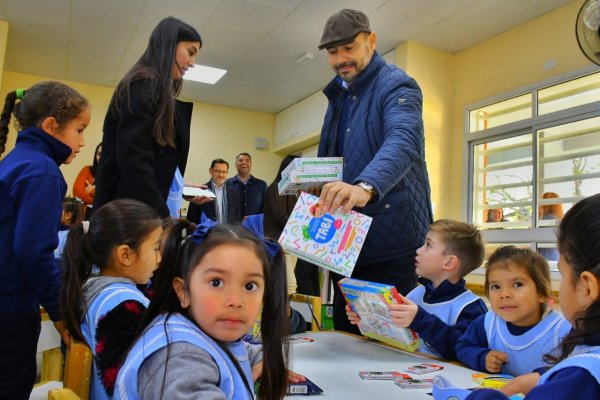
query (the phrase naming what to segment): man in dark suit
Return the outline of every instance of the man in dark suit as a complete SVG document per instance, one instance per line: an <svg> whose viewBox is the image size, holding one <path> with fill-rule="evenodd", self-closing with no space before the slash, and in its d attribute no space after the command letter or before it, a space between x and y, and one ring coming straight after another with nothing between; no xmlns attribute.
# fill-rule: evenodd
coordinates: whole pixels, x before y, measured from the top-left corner
<svg viewBox="0 0 600 400"><path fill-rule="evenodd" d="M243 221L250 215L263 214L263 210L267 188L266 182L251 175L252 160L250 154L246 153L239 153L236 158L236 166L238 173L236 176L228 179L226 183L228 188L232 187L236 189L240 196L240 201L238 205Z"/></svg>
<svg viewBox="0 0 600 400"><path fill-rule="evenodd" d="M195 223L199 223L201 218L202 213L212 220L220 222L235 223L241 221L241 217L239 205L240 203L239 194L235 187L231 187L225 184L228 172L229 165L227 161L219 158L213 160L208 170L212 180L206 183L209 190L215 193L216 197L214 201L201 205L190 203L187 215L188 220Z"/></svg>

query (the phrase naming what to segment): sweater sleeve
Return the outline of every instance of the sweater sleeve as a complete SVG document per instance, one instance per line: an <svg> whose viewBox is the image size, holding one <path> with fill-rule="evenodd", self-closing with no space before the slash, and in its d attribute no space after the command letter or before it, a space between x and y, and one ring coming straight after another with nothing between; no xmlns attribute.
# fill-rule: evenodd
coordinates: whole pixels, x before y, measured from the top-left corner
<svg viewBox="0 0 600 400"><path fill-rule="evenodd" d="M137 327L146 308L143 304L135 300L126 300L101 317L97 324L95 358L99 376L108 394L112 396L117 375L124 357L135 339Z"/></svg>
<svg viewBox="0 0 600 400"><path fill-rule="evenodd" d="M143 80L132 83L130 91L130 102L122 101L118 112L120 117L117 128L116 160L121 176L120 189L123 193L122 197L127 197L139 200L153 207L164 217L168 216L169 212L166 202L157 186L156 175L154 169L156 153L155 148L156 144L152 134L157 107L155 103L150 89L151 81Z"/></svg>
<svg viewBox="0 0 600 400"><path fill-rule="evenodd" d="M459 361L468 367L480 371L486 371L485 364L485 358L487 354L491 350L488 346L487 337L485 329L485 313L471 323L465 333L459 338L455 349L457 358Z"/></svg>
<svg viewBox="0 0 600 400"><path fill-rule="evenodd" d="M600 386L595 378L588 371L583 368L575 367L570 367L556 372L551 378L543 384L535 387L525 396L525 400L544 400L548 399L557 400L571 400L577 398L596 399L600 398ZM467 400L505 400L509 399L507 396L499 391L491 389L474 390L467 398Z"/></svg>
<svg viewBox="0 0 600 400"><path fill-rule="evenodd" d="M177 342L171 344L167 347L160 349L144 361L138 373L138 392L141 398L148 400L173 399L190 400L194 399L213 400L225 400L226 396L219 387L220 376L217 364L209 354L196 346L186 342Z"/></svg>
<svg viewBox="0 0 600 400"><path fill-rule="evenodd" d="M263 349L262 344L254 344L246 342L243 343L245 344L249 357L249 361L251 366L253 366L263 361Z"/></svg>
<svg viewBox="0 0 600 400"><path fill-rule="evenodd" d="M60 271L54 261L54 251L58 244L58 227L60 223L61 207L64 191L64 184L58 177L42 176L20 182L14 189L12 196L15 200L12 206L12 213L15 222L14 241L14 250L16 257L16 263L25 280L39 302L46 310L53 321L60 320L59 308Z"/></svg>
<svg viewBox="0 0 600 400"><path fill-rule="evenodd" d="M418 333L420 337L437 351L444 359L451 360L457 360L455 348L459 338L464 334L471 322L487 312L483 300L478 300L466 306L460 314L455 325L449 325L434 315L429 313L420 307L410 327Z"/></svg>
<svg viewBox="0 0 600 400"><path fill-rule="evenodd" d="M81 169L74 182L73 187L73 195L79 198L86 204L93 204L93 200L95 188L89 193L85 191L86 185L86 180L93 184L94 179L91 174L90 166L86 166Z"/></svg>

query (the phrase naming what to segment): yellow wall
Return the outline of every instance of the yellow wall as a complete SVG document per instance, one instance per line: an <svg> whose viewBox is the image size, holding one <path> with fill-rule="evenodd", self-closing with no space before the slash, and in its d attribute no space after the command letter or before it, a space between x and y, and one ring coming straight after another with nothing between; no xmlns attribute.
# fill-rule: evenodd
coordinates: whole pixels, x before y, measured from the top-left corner
<svg viewBox="0 0 600 400"><path fill-rule="evenodd" d="M414 42L407 42L396 48L396 65L403 69L419 83L423 94L423 115L425 135L426 158L432 193L432 202L434 206L434 218L451 213L450 205L445 200L447 193L452 190L445 175L449 168L449 159L445 152L449 145L448 141L451 136L450 130L452 95L451 91L452 73L452 55Z"/></svg>
<svg viewBox="0 0 600 400"><path fill-rule="evenodd" d="M5 56L8 38L9 30L9 26L8 22L4 21L0 21L0 81L2 80L3 70L4 70Z"/></svg>
<svg viewBox="0 0 600 400"><path fill-rule="evenodd" d="M454 55L453 96L450 106L452 118L450 135L445 153L449 167L443 171L443 180L447 181L444 199L448 206L448 214L441 214L440 217L462 218L461 207L468 195L462 191L463 179L464 106L478 101L582 68L591 64L580 51L575 36L575 21L582 1L574 1L565 6ZM544 71L544 62L554 59L557 67L548 71Z"/></svg>
<svg viewBox="0 0 600 400"><path fill-rule="evenodd" d="M249 152L253 158L253 174L269 183L273 180L278 169L281 157L272 153L270 148L263 150L254 149L254 141L257 136L268 138L271 146L274 127L274 115L195 102L192 120L190 153L185 177L188 182L203 183L210 179L207 170L213 158L221 157L230 162L230 177L236 173L234 156L240 152ZM70 165L63 165L61 169L69 186L69 194L76 176L83 166L92 163L95 146L101 141L103 120L114 88L69 81L63 81L86 96L90 102L92 114L91 122L85 133L86 146ZM4 71L0 91L3 95L12 90L29 87L36 83L51 78ZM6 152L13 148L16 136L15 129L10 129ZM0 24L0 44L3 37Z"/></svg>
<svg viewBox="0 0 600 400"><path fill-rule="evenodd" d="M579 49L574 35L574 24L581 2L576 0L567 5L461 52L453 55L412 42L403 43L396 48L396 64L417 80L423 91L426 153L436 218L462 218L462 204L468 195L463 192L464 107L471 103L590 65ZM268 182L274 178L281 156L273 153L274 115L201 103L195 103L192 125L192 139L186 179L200 183L208 180L207 169L212 158L222 157L231 162L230 176L235 175L234 156L241 151L248 151L253 157L253 173ZM67 182L72 182L79 169L90 162L95 144L100 140L102 121L112 92L111 88L72 82L66 82L86 95L92 103L92 122L85 138L88 144L71 166L62 166ZM3 71L1 94L20 87L26 87L45 78ZM264 150L253 149L256 136L268 138L270 147ZM1 44L6 42L8 27L3 22L0 26L0 62L4 54ZM544 61L555 59L556 67L548 71L543 70ZM8 146L12 146L14 134L10 134Z"/></svg>

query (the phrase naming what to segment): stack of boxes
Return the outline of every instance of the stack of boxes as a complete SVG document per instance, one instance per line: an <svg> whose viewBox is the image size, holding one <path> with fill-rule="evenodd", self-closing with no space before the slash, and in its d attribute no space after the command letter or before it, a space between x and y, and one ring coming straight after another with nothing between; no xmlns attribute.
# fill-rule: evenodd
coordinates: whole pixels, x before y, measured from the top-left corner
<svg viewBox="0 0 600 400"><path fill-rule="evenodd" d="M306 190L311 187L320 187L323 183L342 180L343 157L306 157L294 159L287 168L283 170L281 174L282 178L278 185L279 195L292 195L297 193L301 190Z"/></svg>

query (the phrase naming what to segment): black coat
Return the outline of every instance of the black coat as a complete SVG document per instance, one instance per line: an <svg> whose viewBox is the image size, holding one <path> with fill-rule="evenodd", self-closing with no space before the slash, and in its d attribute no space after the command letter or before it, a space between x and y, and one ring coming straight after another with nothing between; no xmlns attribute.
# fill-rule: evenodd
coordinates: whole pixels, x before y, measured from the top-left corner
<svg viewBox="0 0 600 400"><path fill-rule="evenodd" d="M162 217L167 217L169 213L166 201L177 167L184 176L187 161L190 141L190 127L193 104L176 100L175 120L176 138L176 148L158 145L151 134L157 109L146 79L132 82L130 92L130 108L125 100L118 108L111 102L105 118L103 130L103 150L96 176L96 190L94 200L94 210L111 200L123 198L132 198L146 203L158 211Z"/></svg>

